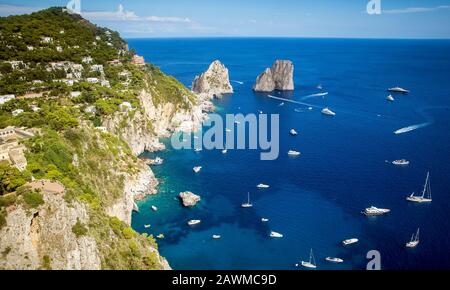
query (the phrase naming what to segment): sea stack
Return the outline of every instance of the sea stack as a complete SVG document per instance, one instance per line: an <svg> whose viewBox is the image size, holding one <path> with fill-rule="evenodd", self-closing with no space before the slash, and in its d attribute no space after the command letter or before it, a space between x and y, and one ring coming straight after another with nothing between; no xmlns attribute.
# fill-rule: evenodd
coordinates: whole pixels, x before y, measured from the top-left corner
<svg viewBox="0 0 450 290"><path fill-rule="evenodd" d="M276 60L272 67L267 69L257 77L253 90L257 92L271 92L275 90L286 91L290 91L294 90L294 83L293 79L294 67L292 62L288 60Z"/></svg>
<svg viewBox="0 0 450 290"><path fill-rule="evenodd" d="M215 61L211 63L207 71L206 71L199 76L196 76L193 82L192 87L192 91L198 94L206 94L212 97L220 97L222 94L233 93L233 89L230 83L228 70L219 60L215 60Z"/></svg>
<svg viewBox="0 0 450 290"><path fill-rule="evenodd" d="M181 197L182 202L185 207L190 207L194 206L201 200L200 196L194 194L191 192L187 191L185 192L181 192L179 195L180 199Z"/></svg>

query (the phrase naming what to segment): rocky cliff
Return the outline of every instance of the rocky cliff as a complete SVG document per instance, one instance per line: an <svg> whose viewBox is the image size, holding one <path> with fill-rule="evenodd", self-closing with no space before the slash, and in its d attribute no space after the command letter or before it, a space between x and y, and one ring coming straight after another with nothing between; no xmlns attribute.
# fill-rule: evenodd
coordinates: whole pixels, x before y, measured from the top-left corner
<svg viewBox="0 0 450 290"><path fill-rule="evenodd" d="M195 78L192 85L192 91L199 94L205 94L211 97L220 97L222 94L233 93L233 89L230 83L228 70L220 61L216 60L211 63L208 69L203 73Z"/></svg>
<svg viewBox="0 0 450 290"><path fill-rule="evenodd" d="M291 61L285 60L276 60L272 67L267 69L257 77L256 82L253 89L258 92L271 92L275 90L286 91L294 90L294 83L293 79L294 67Z"/></svg>

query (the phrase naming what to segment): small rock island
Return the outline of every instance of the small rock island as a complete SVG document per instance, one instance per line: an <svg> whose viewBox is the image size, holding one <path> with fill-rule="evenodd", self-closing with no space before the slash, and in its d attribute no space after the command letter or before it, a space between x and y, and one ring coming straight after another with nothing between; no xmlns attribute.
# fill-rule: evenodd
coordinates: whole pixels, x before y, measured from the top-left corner
<svg viewBox="0 0 450 290"><path fill-rule="evenodd" d="M193 82L192 87L192 92L199 94L206 94L212 97L221 97L222 94L233 93L233 88L230 83L228 69L218 60L213 61L207 70L199 76L196 76Z"/></svg>
<svg viewBox="0 0 450 290"><path fill-rule="evenodd" d="M187 207L191 207L196 205L201 199L200 196L188 191L187 191L179 193L179 197L181 198L183 205L183 206Z"/></svg>
<svg viewBox="0 0 450 290"><path fill-rule="evenodd" d="M257 92L271 92L275 90L286 91L290 91L294 90L294 83L293 79L294 67L292 62L288 60L276 60L272 67L267 69L257 77L253 90Z"/></svg>

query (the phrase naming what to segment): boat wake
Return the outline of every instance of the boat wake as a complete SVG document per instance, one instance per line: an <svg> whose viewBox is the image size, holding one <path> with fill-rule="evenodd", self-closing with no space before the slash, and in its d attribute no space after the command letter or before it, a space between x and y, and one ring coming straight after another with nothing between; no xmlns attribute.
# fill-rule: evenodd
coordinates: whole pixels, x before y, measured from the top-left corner
<svg viewBox="0 0 450 290"><path fill-rule="evenodd" d="M321 108L320 106L314 105L307 103L293 100L284 98L278 97L271 95L266 95L270 98L283 101L302 105L310 107Z"/></svg>
<svg viewBox="0 0 450 290"><path fill-rule="evenodd" d="M325 93L318 93L305 96L301 98L301 100L305 100L310 98L319 97L323 97L329 94L328 92L323 92Z"/></svg>
<svg viewBox="0 0 450 290"><path fill-rule="evenodd" d="M425 122L427 123L423 123L409 126L399 129L393 132L397 135L401 134L416 130L422 128L423 128L430 125L432 123L430 122Z"/></svg>
<svg viewBox="0 0 450 290"><path fill-rule="evenodd" d="M231 82L237 83L241 85L245 84L243 83L245 82L235 80L231 80Z"/></svg>

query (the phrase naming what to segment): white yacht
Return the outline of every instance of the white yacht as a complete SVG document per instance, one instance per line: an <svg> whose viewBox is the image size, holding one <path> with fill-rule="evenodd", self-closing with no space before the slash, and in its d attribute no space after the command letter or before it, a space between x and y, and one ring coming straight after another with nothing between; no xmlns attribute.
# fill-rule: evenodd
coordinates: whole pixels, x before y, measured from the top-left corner
<svg viewBox="0 0 450 290"><path fill-rule="evenodd" d="M336 263L342 263L345 262L341 259L336 257L326 257L325 260L329 262Z"/></svg>
<svg viewBox="0 0 450 290"><path fill-rule="evenodd" d="M151 208L153 211L157 211L158 209L156 206L152 205Z"/></svg>
<svg viewBox="0 0 450 290"><path fill-rule="evenodd" d="M298 134L295 129L291 129L290 132L291 135L294 136L298 135Z"/></svg>
<svg viewBox="0 0 450 290"><path fill-rule="evenodd" d="M188 223L189 227L190 226L196 225L201 223L201 220L189 220Z"/></svg>
<svg viewBox="0 0 450 290"><path fill-rule="evenodd" d="M277 232L273 231L270 232L270 237L275 238L282 238L283 236L283 235Z"/></svg>
<svg viewBox="0 0 450 290"><path fill-rule="evenodd" d="M289 150L288 153L288 155L293 156L297 156L301 154L300 152L292 150Z"/></svg>
<svg viewBox="0 0 450 290"><path fill-rule="evenodd" d="M386 101L387 100L391 102L395 101L395 100L392 95L390 95L386 97Z"/></svg>
<svg viewBox="0 0 450 290"><path fill-rule="evenodd" d="M156 159L147 159L149 160L145 163L148 165L160 165L162 164L164 160L162 158L158 157L154 158Z"/></svg>
<svg viewBox="0 0 450 290"><path fill-rule="evenodd" d="M345 244L345 246L348 245L349 245L357 243L359 240L356 238L350 238L352 239L347 239L342 242L344 246Z"/></svg>
<svg viewBox="0 0 450 290"><path fill-rule="evenodd" d="M315 260L313 253L313 251L311 248L310 254L309 261L305 262L307 261L301 261L301 265L306 268L315 269L317 268Z"/></svg>
<svg viewBox="0 0 450 290"><path fill-rule="evenodd" d="M409 196L406 198L408 201L421 203L426 202L432 202L431 189L429 174L429 172L428 171L427 175L423 190L421 196L416 196L414 192Z"/></svg>
<svg viewBox="0 0 450 290"><path fill-rule="evenodd" d="M336 114L336 113L332 111L327 107L325 108L321 111L322 114L331 116L335 116Z"/></svg>
<svg viewBox="0 0 450 290"><path fill-rule="evenodd" d="M270 220L266 218L261 218L261 222L264 222L262 223L267 222Z"/></svg>
<svg viewBox="0 0 450 290"><path fill-rule="evenodd" d="M221 235L213 235L212 238L215 239L220 239L221 237Z"/></svg>
<svg viewBox="0 0 450 290"><path fill-rule="evenodd" d="M261 184L263 183L259 184L258 183L257 188L262 189L266 189L270 187L269 185L265 184Z"/></svg>
<svg viewBox="0 0 450 290"><path fill-rule="evenodd" d="M250 196L248 192L248 198L247 202L242 204L241 207L244 208L250 208L254 205L250 202Z"/></svg>
<svg viewBox="0 0 450 290"><path fill-rule="evenodd" d="M388 91L393 92L401 93L405 93L405 94L409 93L409 90L404 89L400 87L392 87L394 88L389 88Z"/></svg>
<svg viewBox="0 0 450 290"><path fill-rule="evenodd" d="M401 166L406 166L410 164L411 163L407 160L405 159L401 159L399 160L395 160L391 163L394 165Z"/></svg>
<svg viewBox="0 0 450 290"><path fill-rule="evenodd" d="M164 239L165 238L164 234L160 233L162 234L157 235L157 238L160 239Z"/></svg>
<svg viewBox="0 0 450 290"><path fill-rule="evenodd" d="M390 209L377 208L377 207L372 206L370 207L365 209L362 213L367 216L376 216L385 214L390 212Z"/></svg>
<svg viewBox="0 0 450 290"><path fill-rule="evenodd" d="M222 154L226 154L227 153L227 149L223 149L222 152Z"/></svg>
<svg viewBox="0 0 450 290"><path fill-rule="evenodd" d="M201 171L202 167L203 166L197 166L193 168L193 170L195 173L199 173Z"/></svg>
<svg viewBox="0 0 450 290"><path fill-rule="evenodd" d="M144 225L144 228L150 228L151 225L147 224L148 225Z"/></svg>
<svg viewBox="0 0 450 290"><path fill-rule="evenodd" d="M284 106L284 102L282 102L278 105L280 106Z"/></svg>
<svg viewBox="0 0 450 290"><path fill-rule="evenodd" d="M411 238L410 242L406 243L406 247L409 248L415 248L419 243L419 232L420 228L419 227L417 231L415 235L414 233Z"/></svg>

